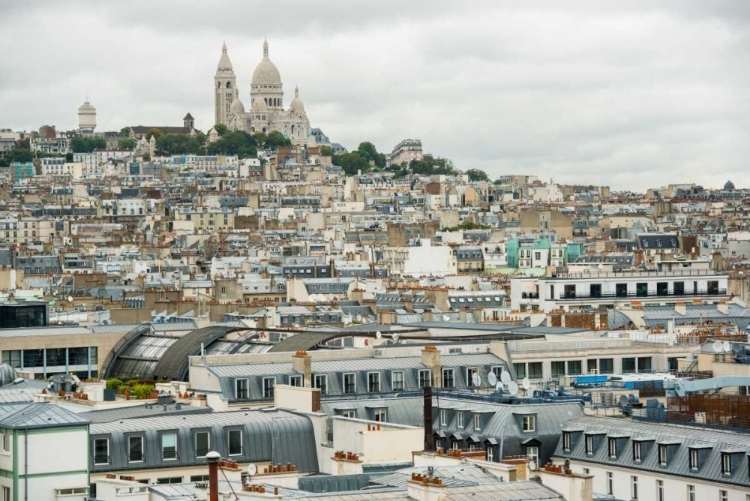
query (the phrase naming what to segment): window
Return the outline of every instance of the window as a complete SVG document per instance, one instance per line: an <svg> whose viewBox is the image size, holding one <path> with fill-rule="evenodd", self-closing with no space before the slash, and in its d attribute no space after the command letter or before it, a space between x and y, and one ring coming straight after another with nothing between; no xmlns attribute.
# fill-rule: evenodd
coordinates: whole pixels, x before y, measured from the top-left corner
<svg viewBox="0 0 750 501"><path fill-rule="evenodd" d="M474 430L477 431L481 430L481 415L477 414L475 415L474 416Z"/></svg>
<svg viewBox="0 0 750 501"><path fill-rule="evenodd" d="M678 281L673 283L673 294L681 296L685 294L685 283L682 281Z"/></svg>
<svg viewBox="0 0 750 501"><path fill-rule="evenodd" d="M539 450L537 446L527 446L526 449L526 455L530 461L533 461L537 466L539 463Z"/></svg>
<svg viewBox="0 0 750 501"><path fill-rule="evenodd" d="M441 409L440 412L440 422L441 426L446 426L447 422L447 411L443 409Z"/></svg>
<svg viewBox="0 0 750 501"><path fill-rule="evenodd" d="M380 372L371 372L367 374L368 378L368 392L376 393L380 391Z"/></svg>
<svg viewBox="0 0 750 501"><path fill-rule="evenodd" d="M94 439L94 465L105 465L110 463L109 454L109 439Z"/></svg>
<svg viewBox="0 0 750 501"><path fill-rule="evenodd" d="M486 461L491 462L494 460L494 447L492 446L488 446L486 450Z"/></svg>
<svg viewBox="0 0 750 501"><path fill-rule="evenodd" d="M320 393L323 395L327 394L327 375L314 375L314 387L320 389Z"/></svg>
<svg viewBox="0 0 750 501"><path fill-rule="evenodd" d="M565 285L564 288L564 298L568 299L572 299L576 297L576 286L574 285Z"/></svg>
<svg viewBox="0 0 750 501"><path fill-rule="evenodd" d="M404 371L392 371L392 391L402 391L404 388Z"/></svg>
<svg viewBox="0 0 750 501"><path fill-rule="evenodd" d="M631 500L638 500L638 477L636 476L631 476Z"/></svg>
<svg viewBox="0 0 750 501"><path fill-rule="evenodd" d="M206 482L210 479L208 475L191 475L190 478L190 482Z"/></svg>
<svg viewBox="0 0 750 501"><path fill-rule="evenodd" d="M627 297L628 295L628 288L626 283L617 283L615 288L616 290L615 295L616 293L616 297Z"/></svg>
<svg viewBox="0 0 750 501"><path fill-rule="evenodd" d="M454 369L442 369L442 388L454 388Z"/></svg>
<svg viewBox="0 0 750 501"><path fill-rule="evenodd" d="M431 373L430 369L420 369L418 372L419 388L421 389L427 387L431 387Z"/></svg>
<svg viewBox="0 0 750 501"><path fill-rule="evenodd" d="M129 462L142 462L144 457L143 437L139 436L129 437L128 442L128 448L129 454L128 456Z"/></svg>
<svg viewBox="0 0 750 501"><path fill-rule="evenodd" d="M583 468L583 474L588 475L590 474L590 469L588 468Z"/></svg>
<svg viewBox="0 0 750 501"><path fill-rule="evenodd" d="M593 450L594 438L592 435L587 435L585 438L585 450L586 454L593 454Z"/></svg>
<svg viewBox="0 0 750 501"><path fill-rule="evenodd" d="M195 454L197 458L205 457L210 450L210 436L209 432L195 432Z"/></svg>
<svg viewBox="0 0 750 501"><path fill-rule="evenodd" d="M355 418L356 416L356 410L345 410L343 411L342 412L342 416L348 418Z"/></svg>
<svg viewBox="0 0 750 501"><path fill-rule="evenodd" d="M302 383L303 377L300 375L292 375L294 376L289 376L289 385L295 387L302 387Z"/></svg>
<svg viewBox="0 0 750 501"><path fill-rule="evenodd" d="M602 295L602 288L601 284L590 284L589 288L590 290L590 297L595 298L600 298Z"/></svg>
<svg viewBox="0 0 750 501"><path fill-rule="evenodd" d="M473 380L474 375L479 371L475 368L467 368L466 371L466 377L467 375L466 384L470 387L475 386Z"/></svg>
<svg viewBox="0 0 750 501"><path fill-rule="evenodd" d="M177 459L177 433L163 433L161 439L162 459L168 460L172 460Z"/></svg>
<svg viewBox="0 0 750 501"><path fill-rule="evenodd" d="M690 449L689 460L689 466L691 470L698 470L699 465L698 456L698 450L696 449Z"/></svg>
<svg viewBox="0 0 750 501"><path fill-rule="evenodd" d="M248 385L248 379L235 379L235 400L247 400L249 396Z"/></svg>
<svg viewBox="0 0 750 501"><path fill-rule="evenodd" d="M722 465L722 474L725 475L731 475L732 469L732 463L731 459L732 459L730 454L723 454L721 455Z"/></svg>
<svg viewBox="0 0 750 501"><path fill-rule="evenodd" d="M570 452L571 448L571 434L568 432L563 432L562 438L563 442L563 450L566 452Z"/></svg>
<svg viewBox="0 0 750 501"><path fill-rule="evenodd" d="M644 297L648 295L648 283L637 283L636 286L636 296L639 297Z"/></svg>
<svg viewBox="0 0 750 501"><path fill-rule="evenodd" d="M695 490L695 486L693 485L688 485L687 488L688 497L687 495L687 501L696 501Z"/></svg>
<svg viewBox="0 0 750 501"><path fill-rule="evenodd" d="M606 472L606 479L607 493L608 495L612 495L614 494L614 490L613 473L611 472Z"/></svg>
<svg viewBox="0 0 750 501"><path fill-rule="evenodd" d="M346 394L356 393L356 375L353 373L348 373L343 375L343 392Z"/></svg>
<svg viewBox="0 0 750 501"><path fill-rule="evenodd" d="M542 362L528 362L528 373L527 377L531 379L540 379L543 377Z"/></svg>
<svg viewBox="0 0 750 501"><path fill-rule="evenodd" d="M463 428L464 426L463 414L462 412L458 412L457 415L457 427L459 428Z"/></svg>
<svg viewBox="0 0 750 501"><path fill-rule="evenodd" d="M522 419L522 428L524 432L535 432L535 417L537 416L531 415L525 415Z"/></svg>
<svg viewBox="0 0 750 501"><path fill-rule="evenodd" d="M612 458L616 458L617 456L617 444L616 439L610 438L608 441L608 447L609 457Z"/></svg>
<svg viewBox="0 0 750 501"><path fill-rule="evenodd" d="M719 493L719 501L728 501L728 494L727 490L720 490Z"/></svg>
<svg viewBox="0 0 750 501"><path fill-rule="evenodd" d="M2 501L11 501L11 492L10 487L4 486L2 486Z"/></svg>
<svg viewBox="0 0 750 501"><path fill-rule="evenodd" d="M524 363L515 363L513 364L517 379L522 379L526 377L526 364ZM496 377L499 382L500 379L500 374L495 374ZM493 373L495 372L493 369Z"/></svg>
<svg viewBox="0 0 750 501"><path fill-rule="evenodd" d="M633 459L635 462L639 462L642 460L641 447L641 442L634 442L633 445Z"/></svg>
<svg viewBox="0 0 750 501"><path fill-rule="evenodd" d="M183 482L183 477L167 477L165 478L157 478L156 483L159 484L178 484Z"/></svg>
<svg viewBox="0 0 750 501"><path fill-rule="evenodd" d="M229 430L227 435L228 443L228 456L242 455L243 445L242 430Z"/></svg>
<svg viewBox="0 0 750 501"><path fill-rule="evenodd" d="M386 422L387 420L387 409L375 409L374 414L374 421L381 422Z"/></svg>
<svg viewBox="0 0 750 501"><path fill-rule="evenodd" d="M11 449L10 450L11 442L11 436L8 434L3 434L2 437L2 451L5 453L9 453Z"/></svg>
<svg viewBox="0 0 750 501"><path fill-rule="evenodd" d="M659 464L662 466L667 466L667 460L668 458L667 449L666 445L659 445Z"/></svg>
<svg viewBox="0 0 750 501"><path fill-rule="evenodd" d="M636 373L636 358L622 358L622 372L625 374L632 373Z"/></svg>
<svg viewBox="0 0 750 501"><path fill-rule="evenodd" d="M599 374L612 374L614 371L613 366L614 368L614 363L613 359L609 358L599 359Z"/></svg>
<svg viewBox="0 0 750 501"><path fill-rule="evenodd" d="M656 501L665 501L664 492L664 484L663 480L657 480L656 483Z"/></svg>
<svg viewBox="0 0 750 501"><path fill-rule="evenodd" d="M566 363L563 361L551 361L551 374L553 378L556 378L565 375L565 367Z"/></svg>
<svg viewBox="0 0 750 501"><path fill-rule="evenodd" d="M275 377L263 377L263 398L274 398L274 390L276 379Z"/></svg>

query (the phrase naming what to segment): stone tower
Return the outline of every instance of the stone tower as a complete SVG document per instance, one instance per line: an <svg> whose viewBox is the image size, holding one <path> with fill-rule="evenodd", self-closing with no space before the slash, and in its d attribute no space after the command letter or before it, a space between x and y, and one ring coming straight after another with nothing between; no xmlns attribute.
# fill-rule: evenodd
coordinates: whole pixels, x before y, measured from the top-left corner
<svg viewBox="0 0 750 501"><path fill-rule="evenodd" d="M214 79L215 103L215 123L227 125L229 124L231 112L230 107L237 96L236 79L232 64L228 56L226 43L224 43L222 49L222 54L219 61Z"/></svg>
<svg viewBox="0 0 750 501"><path fill-rule="evenodd" d="M96 126L96 110L94 106L90 104L87 99L84 104L80 106L78 110L79 122L79 130L83 133L93 133Z"/></svg>

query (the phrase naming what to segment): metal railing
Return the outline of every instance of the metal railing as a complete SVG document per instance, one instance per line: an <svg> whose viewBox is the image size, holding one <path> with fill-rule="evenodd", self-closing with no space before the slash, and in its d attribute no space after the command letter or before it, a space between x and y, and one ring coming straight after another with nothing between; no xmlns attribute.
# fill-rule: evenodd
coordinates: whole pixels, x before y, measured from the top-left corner
<svg viewBox="0 0 750 501"><path fill-rule="evenodd" d="M712 296L723 296L727 295L727 289L717 289L713 290L701 290L690 292L677 293L673 291L654 291L652 290L639 292L635 292L586 294L580 294L574 293L561 295L557 300L564 301L584 300L593 299L622 299L655 298L680 298Z"/></svg>

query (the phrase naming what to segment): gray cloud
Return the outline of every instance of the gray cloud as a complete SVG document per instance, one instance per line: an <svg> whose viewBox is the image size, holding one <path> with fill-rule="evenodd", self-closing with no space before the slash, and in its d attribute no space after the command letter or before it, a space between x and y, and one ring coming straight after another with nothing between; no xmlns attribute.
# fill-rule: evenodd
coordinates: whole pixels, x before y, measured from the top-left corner
<svg viewBox="0 0 750 501"><path fill-rule="evenodd" d="M746 167L750 152L750 4L745 1L569 2L517 1L350 2L327 0L315 2L137 2L9 2L0 19L0 127L35 129L48 122L67 129L76 126L76 111L87 91L97 111L101 131L134 124L177 124L188 110L204 130L212 125L211 83L223 40L227 40L243 100L247 103L251 74L260 57L263 36L269 37L271 57L280 69L288 97L297 83L312 123L350 148L367 139L386 151L404 137L421 137L427 151L453 159L459 168L483 167L492 176L510 172L535 174L562 182L610 184L614 189L643 189L672 182L692 181L715 188L730 178L738 185L750 186Z"/></svg>

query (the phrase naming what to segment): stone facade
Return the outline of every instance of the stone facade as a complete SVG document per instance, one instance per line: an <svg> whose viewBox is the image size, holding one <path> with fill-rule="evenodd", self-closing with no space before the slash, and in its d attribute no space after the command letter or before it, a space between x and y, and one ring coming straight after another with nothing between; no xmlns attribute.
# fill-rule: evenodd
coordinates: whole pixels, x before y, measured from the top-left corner
<svg viewBox="0 0 750 501"><path fill-rule="evenodd" d="M223 47L215 78L215 113L216 123L225 124L230 130L243 130L250 133L268 133L272 131L280 132L296 145L314 145L316 140L305 111L304 105L299 97L299 90L295 87L295 96L288 109L284 109L283 86L279 71L269 57L268 41L263 42L263 58L254 71L250 90L250 111L246 112L244 105L240 100L232 65L227 53L226 43Z"/></svg>

